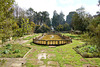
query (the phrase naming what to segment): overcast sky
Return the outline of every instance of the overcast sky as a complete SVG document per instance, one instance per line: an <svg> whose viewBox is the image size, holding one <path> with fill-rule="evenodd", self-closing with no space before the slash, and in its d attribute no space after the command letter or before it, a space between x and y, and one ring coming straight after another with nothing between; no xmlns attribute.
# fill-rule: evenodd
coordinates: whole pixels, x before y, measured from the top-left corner
<svg viewBox="0 0 100 67"><path fill-rule="evenodd" d="M18 5L22 8L27 9L31 7L32 8L36 11L38 12L41 11L48 11L50 15L51 18L53 14L54 9L55 10L59 13L62 11L66 17L67 14L68 15L69 12L71 11L75 11L76 9L81 7L82 5L84 7L86 11L93 15L96 14L97 10L98 12L100 7L97 6L98 2L98 0L15 0Z"/></svg>

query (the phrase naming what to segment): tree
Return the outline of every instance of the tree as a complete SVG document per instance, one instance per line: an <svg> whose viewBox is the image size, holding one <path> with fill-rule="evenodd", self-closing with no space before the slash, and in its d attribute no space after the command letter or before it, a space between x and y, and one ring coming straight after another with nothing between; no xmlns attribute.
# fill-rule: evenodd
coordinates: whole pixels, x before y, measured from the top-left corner
<svg viewBox="0 0 100 67"><path fill-rule="evenodd" d="M49 13L47 11L43 11L42 14L41 18L42 16L41 21L41 22L49 26L50 26L50 22Z"/></svg>
<svg viewBox="0 0 100 67"><path fill-rule="evenodd" d="M10 16L13 12L12 4L14 3L14 0L0 0L0 22L4 21L4 20Z"/></svg>
<svg viewBox="0 0 100 67"><path fill-rule="evenodd" d="M64 16L63 12L62 11L59 15L56 11L54 11L52 20L52 24L55 29L58 25L63 24L65 23Z"/></svg>
<svg viewBox="0 0 100 67"><path fill-rule="evenodd" d="M2 38L2 42L6 40L6 39L11 37L13 35L12 32L12 25L13 21L12 23L13 10L12 6L14 2L14 0L1 0L0 3L0 38Z"/></svg>
<svg viewBox="0 0 100 67"><path fill-rule="evenodd" d="M32 27L32 32L36 31L35 30L35 26L36 26L34 22L30 22L30 26Z"/></svg>
<svg viewBox="0 0 100 67"><path fill-rule="evenodd" d="M42 26L38 25L37 25L36 29L36 33L46 33L50 31L50 27L49 27L45 24L41 25Z"/></svg>
<svg viewBox="0 0 100 67"><path fill-rule="evenodd" d="M54 28L59 25L58 20L58 16L59 16L56 10L53 12L52 24Z"/></svg>
<svg viewBox="0 0 100 67"><path fill-rule="evenodd" d="M18 13L18 18L15 18L19 27L20 29L21 27L21 23L22 25L23 19L21 18L27 19L26 12L26 11L19 7L18 10L19 8Z"/></svg>
<svg viewBox="0 0 100 67"><path fill-rule="evenodd" d="M12 25L13 21L12 23L12 19L7 19L3 21L1 25L0 23L0 32L1 36L0 37L2 38L2 42L5 42L7 38L8 40L12 35L13 37Z"/></svg>
<svg viewBox="0 0 100 67"><path fill-rule="evenodd" d="M77 13L75 13L72 19L72 25L74 29L75 30L79 30L83 32L84 31L86 31L86 29L89 23L90 18L90 14L86 14L83 7L82 7L78 9L77 8Z"/></svg>
<svg viewBox="0 0 100 67"><path fill-rule="evenodd" d="M88 28L89 32L88 33L89 40L88 38L90 44L95 45L96 45L100 52L100 16L97 17L91 20L89 25Z"/></svg>
<svg viewBox="0 0 100 67"><path fill-rule="evenodd" d="M34 18L33 14L34 16L34 10L31 8L29 8L26 12L27 15L29 19L29 22L33 22L34 21L33 16Z"/></svg>
<svg viewBox="0 0 100 67"><path fill-rule="evenodd" d="M64 24L65 22L64 15L62 11L59 16L59 24Z"/></svg>
<svg viewBox="0 0 100 67"><path fill-rule="evenodd" d="M74 11L70 12L69 13L66 17L66 21L70 26L72 22L72 18L76 12Z"/></svg>
<svg viewBox="0 0 100 67"><path fill-rule="evenodd" d="M63 31L63 25L58 25L56 29L58 31Z"/></svg>
<svg viewBox="0 0 100 67"><path fill-rule="evenodd" d="M23 20L21 26L23 32L23 36L25 34L30 34L32 32L32 28L29 23L29 19L26 19L26 21L23 17L22 20Z"/></svg>
<svg viewBox="0 0 100 67"><path fill-rule="evenodd" d="M70 29L70 27L68 23L65 23L63 26L63 31L69 31Z"/></svg>

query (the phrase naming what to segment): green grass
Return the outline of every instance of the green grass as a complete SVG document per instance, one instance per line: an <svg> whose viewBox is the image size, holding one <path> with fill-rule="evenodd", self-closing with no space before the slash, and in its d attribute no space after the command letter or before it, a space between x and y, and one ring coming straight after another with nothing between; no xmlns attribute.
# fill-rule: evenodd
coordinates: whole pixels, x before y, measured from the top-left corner
<svg viewBox="0 0 100 67"><path fill-rule="evenodd" d="M100 66L100 58L84 58L73 49L74 47L79 46L85 43L85 42L80 41L82 40L78 40L76 39L81 39L81 35L77 35L65 33L66 34L62 34L68 36L69 36L73 38L72 43L60 46L54 47L56 48L51 48L47 46L39 45L37 45L33 43L29 46L34 49L26 56L27 63L26 64L27 67L37 67L42 66L37 63L38 59L36 58L38 58L38 54L42 53L43 52L40 52L44 50L43 54L44 53L48 54L46 55L53 54L56 56L54 58L52 55L52 57L44 59L42 59L40 60L44 62L44 65L48 65L47 62L49 61L53 61L58 62L60 67L66 67L65 64L69 64L73 66L74 67L83 67L84 63L85 64L97 65ZM29 40L27 43L23 44L24 46L17 44L12 44L12 48L10 47L5 47L7 46L0 48L0 57L9 57L13 58L12 57L20 56L22 57L28 50L29 52L29 48L27 47L23 47L26 46L28 45L26 44L30 44L33 40L32 41L31 37L29 37L25 38ZM7 54L3 54L1 53L5 50L8 50L11 51ZM21 51L18 51L18 53L14 53L13 55L13 52L17 49ZM52 65L50 66L57 67L57 66L53 64L49 64ZM81 59L83 59L87 61L81 61ZM40 34L35 34L38 36ZM36 36L32 36L35 37L36 37Z"/></svg>
<svg viewBox="0 0 100 67"><path fill-rule="evenodd" d="M100 58L84 58L79 54L77 54L76 50L75 52L73 48L79 45L80 45L84 44L85 43L80 41L80 40L72 40L73 42L72 43L60 46L58 46L55 48L50 48L47 46L33 44L31 45L33 48L32 52L30 52L27 56L27 64L26 62L27 67L29 67L30 64L32 66L30 67L34 66L32 67L37 67L42 65L38 65L37 62L37 57L38 59L37 55L40 53L42 53L41 51L44 50L45 52L44 53L49 54L55 54L56 56L57 57L53 57L50 59L46 58L48 59L42 59L42 62L43 60L45 64L48 65L47 62L50 61L54 61L58 62L60 67L66 67L65 64L69 64L73 66L74 67L83 67L84 63L85 64L97 65L100 66ZM78 35L64 34L64 35L73 36L77 36L73 38L77 38ZM85 63L85 61L81 61L81 59L87 60L86 61ZM78 38L80 38L79 36ZM33 62L34 61L36 62Z"/></svg>
<svg viewBox="0 0 100 67"><path fill-rule="evenodd" d="M39 35L40 34L33 34L35 35L24 38L24 40L29 40Z"/></svg>
<svg viewBox="0 0 100 67"><path fill-rule="evenodd" d="M62 35L66 35L74 39L81 39L81 35L73 34L68 33L66 34L67 33L62 33Z"/></svg>
<svg viewBox="0 0 100 67"><path fill-rule="evenodd" d="M29 52L29 48L27 47L25 47L19 44L13 44L10 46L5 46L1 48L0 49L0 58L6 57L4 58L10 58L23 57L27 52L28 50Z"/></svg>

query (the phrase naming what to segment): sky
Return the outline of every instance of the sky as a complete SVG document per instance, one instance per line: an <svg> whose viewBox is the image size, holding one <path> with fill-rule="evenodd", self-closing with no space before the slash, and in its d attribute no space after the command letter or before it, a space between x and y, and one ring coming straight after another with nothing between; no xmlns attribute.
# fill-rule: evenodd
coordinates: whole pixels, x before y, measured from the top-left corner
<svg viewBox="0 0 100 67"><path fill-rule="evenodd" d="M38 12L41 11L48 11L50 15L50 17L51 19L53 15L53 11L56 10L58 14L59 13L62 11L64 13L65 17L66 17L66 15L70 14L68 13L72 11L76 11L76 9L80 8L82 6L85 8L86 12L90 13L91 15L95 15L98 10L99 12L100 8L100 7L97 6L98 2L98 0L15 0L18 5L22 8L26 10L31 7L31 8L35 9L33 10Z"/></svg>

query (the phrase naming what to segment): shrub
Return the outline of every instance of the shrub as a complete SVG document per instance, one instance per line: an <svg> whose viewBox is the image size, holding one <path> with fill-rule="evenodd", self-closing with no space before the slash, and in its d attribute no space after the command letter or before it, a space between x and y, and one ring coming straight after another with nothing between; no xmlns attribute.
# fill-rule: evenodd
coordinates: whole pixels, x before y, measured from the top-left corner
<svg viewBox="0 0 100 67"><path fill-rule="evenodd" d="M11 46L13 45L11 44L7 44L6 47Z"/></svg>
<svg viewBox="0 0 100 67"><path fill-rule="evenodd" d="M20 54L15 57L17 58L22 57L24 57Z"/></svg>
<svg viewBox="0 0 100 67"><path fill-rule="evenodd" d="M76 52L79 54L80 54L80 52L77 48Z"/></svg>
<svg viewBox="0 0 100 67"><path fill-rule="evenodd" d="M31 49L31 47L26 47L29 49Z"/></svg>
<svg viewBox="0 0 100 67"><path fill-rule="evenodd" d="M17 49L13 52L15 53L19 53L20 51L21 50Z"/></svg>
<svg viewBox="0 0 100 67"><path fill-rule="evenodd" d="M88 58L89 58L89 54L86 52L85 51L82 55L83 57Z"/></svg>
<svg viewBox="0 0 100 67"><path fill-rule="evenodd" d="M88 52L89 58L93 58L93 54L89 53Z"/></svg>
<svg viewBox="0 0 100 67"><path fill-rule="evenodd" d="M89 48L84 48L84 49L87 53L89 50Z"/></svg>
<svg viewBox="0 0 100 67"><path fill-rule="evenodd" d="M3 52L4 54L8 54L9 52L9 50L4 50Z"/></svg>
<svg viewBox="0 0 100 67"><path fill-rule="evenodd" d="M11 51L12 47L13 46L9 46L5 49L10 49Z"/></svg>

